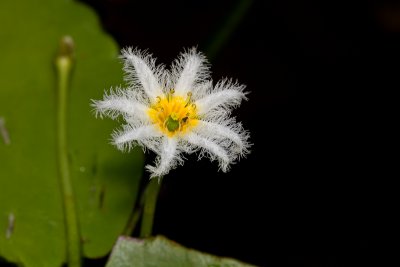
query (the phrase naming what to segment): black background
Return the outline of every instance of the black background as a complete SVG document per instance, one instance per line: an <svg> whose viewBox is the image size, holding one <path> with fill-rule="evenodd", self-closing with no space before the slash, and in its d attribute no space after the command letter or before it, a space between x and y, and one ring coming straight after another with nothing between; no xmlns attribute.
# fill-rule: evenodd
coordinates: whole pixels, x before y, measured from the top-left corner
<svg viewBox="0 0 400 267"><path fill-rule="evenodd" d="M365 266L379 263L375 241L376 236L373 211L377 209L377 190L373 185L379 169L372 159L375 150L373 121L378 119L379 100L376 96L383 90L392 87L398 69L393 68L399 60L400 7L396 2L380 1L308 1L273 0L269 1L253 1L251 8L215 58L211 60L214 81L224 77L232 77L247 85L249 100L233 113L251 133L252 153L225 174L218 171L217 164L191 156L184 166L172 171L164 180L156 214L155 233L164 235L186 246L218 255L232 257L261 266ZM130 46L147 49L157 57L159 63L169 64L183 49L195 46L204 51L235 5L235 1L166 1L84 0L98 12L104 29L114 37L121 47Z"/></svg>

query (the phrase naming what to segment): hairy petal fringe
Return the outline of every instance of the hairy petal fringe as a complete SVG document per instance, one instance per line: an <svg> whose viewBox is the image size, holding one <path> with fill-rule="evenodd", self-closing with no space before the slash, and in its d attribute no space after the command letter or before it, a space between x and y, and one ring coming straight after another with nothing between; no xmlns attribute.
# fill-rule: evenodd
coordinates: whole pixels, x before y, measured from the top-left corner
<svg viewBox="0 0 400 267"><path fill-rule="evenodd" d="M162 65L156 66L155 61L157 60L150 55L137 49L133 50L130 46L129 48L123 49L121 58L124 60L124 70L126 74L125 79L130 85L131 89L142 90L144 94L148 97L150 103L154 102L157 96L161 95L163 91L160 83L163 84L164 66Z"/></svg>
<svg viewBox="0 0 400 267"><path fill-rule="evenodd" d="M238 83L234 83L230 80L225 79L219 82L218 82L214 89L201 99L196 100L195 104L197 105L198 109L199 115L205 115L215 109L220 107L228 111L240 105L243 99L247 100L246 95L243 91L245 87L244 85L239 85Z"/></svg>
<svg viewBox="0 0 400 267"><path fill-rule="evenodd" d="M211 161L218 160L219 164L219 168L224 172L227 172L229 169L229 165L232 161L227 152L216 140L213 140L195 133L189 133L182 138L189 143L189 147L185 148L187 152L195 152L200 149L199 159L205 156L211 160ZM191 150L190 146L194 146Z"/></svg>
<svg viewBox="0 0 400 267"><path fill-rule="evenodd" d="M176 168L178 164L183 165L183 159L179 156L180 152L178 149L178 143L176 139L172 138L164 137L163 141L161 145L160 152L159 156L155 159L155 166L148 165L145 167L149 170L151 174L151 178L163 176L169 172L172 169Z"/></svg>
<svg viewBox="0 0 400 267"><path fill-rule="evenodd" d="M171 79L175 82L174 87L176 95L185 96L188 92L192 92L193 88L203 83L208 81L210 78L209 69L209 65L206 59L202 53L196 51L196 47L182 53L172 66L172 70Z"/></svg>
<svg viewBox="0 0 400 267"><path fill-rule="evenodd" d="M121 115L126 116L137 119L144 122L150 122L146 111L148 107L137 101L130 99L126 97L121 97L113 95L104 96L104 100L93 101L92 105L95 109L96 113L96 116L100 116L104 115L114 119Z"/></svg>
<svg viewBox="0 0 400 267"><path fill-rule="evenodd" d="M131 150L136 144L140 144L147 139L149 139L162 136L161 132L156 129L154 125L146 125L138 128L134 128L130 125L124 125L122 130L115 131L112 135L113 143L118 149L123 151L127 150Z"/></svg>
<svg viewBox="0 0 400 267"><path fill-rule="evenodd" d="M219 122L199 121L199 125L193 131L206 138L210 139L214 138L224 145L224 147L228 150L232 158L236 158L236 155L240 156L244 156L249 153L248 147L249 149L250 145L248 142L249 136L249 132L245 131L240 123L236 123L234 119L232 119Z"/></svg>

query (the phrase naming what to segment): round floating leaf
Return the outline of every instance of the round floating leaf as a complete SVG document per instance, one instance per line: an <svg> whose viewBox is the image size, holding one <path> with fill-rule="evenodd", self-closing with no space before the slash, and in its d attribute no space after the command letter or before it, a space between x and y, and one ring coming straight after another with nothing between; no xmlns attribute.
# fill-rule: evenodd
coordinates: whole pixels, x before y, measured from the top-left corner
<svg viewBox="0 0 400 267"><path fill-rule="evenodd" d="M120 237L113 250L106 267L129 267L133 266L138 267L186 267L188 266L195 267L256 267L255 266L243 263L233 259L219 257L183 247L176 243L161 236L157 236L159 237L146 239L137 239L125 237Z"/></svg>
<svg viewBox="0 0 400 267"><path fill-rule="evenodd" d="M0 4L0 152L0 257L25 266L60 266L66 259L66 244L63 199L60 189L58 165L57 164L57 85L54 61L60 39L67 34L75 41L75 62L69 89L67 130L68 154L71 178L75 194L75 199L84 257L99 257L107 254L125 227L136 198L138 186L143 167L143 155L138 149L130 153L122 154L109 144L110 134L117 125L114 121L95 119L90 106L90 99L101 99L104 89L122 82L121 64L118 59L118 49L114 41L102 31L97 18L93 11L78 2L69 0L16 1L2 0Z"/></svg>

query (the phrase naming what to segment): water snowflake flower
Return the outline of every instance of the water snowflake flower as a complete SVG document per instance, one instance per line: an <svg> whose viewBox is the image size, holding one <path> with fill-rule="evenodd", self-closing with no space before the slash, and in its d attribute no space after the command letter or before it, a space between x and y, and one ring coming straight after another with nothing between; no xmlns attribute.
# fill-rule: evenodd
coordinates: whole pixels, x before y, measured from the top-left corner
<svg viewBox="0 0 400 267"><path fill-rule="evenodd" d="M124 62L125 80L129 84L127 88L116 88L105 94L103 100L93 101L93 105L98 115L105 115L114 119L122 115L126 123L112 134L112 142L121 150L129 150L136 145L141 146L144 150L149 149L157 154L154 166L146 166L153 177L165 175L172 169L184 162L184 153L198 153L199 158L208 157L211 161L218 160L220 170L225 172L229 170L230 165L249 152L249 133L231 115L232 109L240 105L242 100L246 99L245 86L228 79L224 79L213 85L210 75L208 62L205 57L194 49L183 52L173 64L170 70L161 65L156 66L155 61L151 54L130 48L122 50L122 58Z"/></svg>

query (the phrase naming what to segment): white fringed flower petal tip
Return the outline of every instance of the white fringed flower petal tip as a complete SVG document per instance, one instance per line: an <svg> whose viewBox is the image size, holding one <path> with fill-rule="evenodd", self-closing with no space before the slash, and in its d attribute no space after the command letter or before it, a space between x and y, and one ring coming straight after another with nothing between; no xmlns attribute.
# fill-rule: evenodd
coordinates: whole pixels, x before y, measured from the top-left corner
<svg viewBox="0 0 400 267"><path fill-rule="evenodd" d="M194 48L183 52L172 65L171 70L165 69L163 65L156 66L152 55L136 49L128 48L122 50L122 58L124 62L125 79L128 84L128 89L116 88L105 94L103 100L93 100L92 105L99 116L105 115L114 119L122 115L126 123L121 129L114 132L112 136L113 143L119 150L129 150L136 145L149 149L157 154L155 166L146 166L152 177L159 177L165 175L179 164L183 165L184 159L182 153L192 153L197 152L200 158L206 155L211 161L218 160L220 170L225 172L229 170L229 166L248 153L251 145L248 140L250 135L235 119L230 117L231 110L240 105L242 100L246 99L245 86L228 79L224 79L218 82L213 86L209 71L209 65L205 57Z"/></svg>

